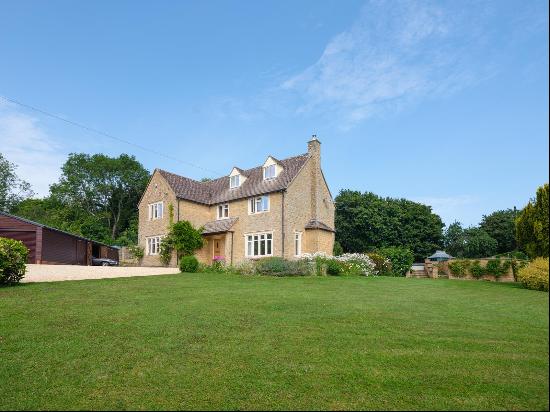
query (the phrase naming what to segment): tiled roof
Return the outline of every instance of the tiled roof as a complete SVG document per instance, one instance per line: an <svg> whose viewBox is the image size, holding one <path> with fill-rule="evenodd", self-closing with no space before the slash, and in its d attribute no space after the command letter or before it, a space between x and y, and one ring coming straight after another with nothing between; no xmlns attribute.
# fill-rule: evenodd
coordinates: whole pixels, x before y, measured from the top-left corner
<svg viewBox="0 0 550 412"><path fill-rule="evenodd" d="M201 182L174 174L160 169L158 170L168 183L178 198L184 199L209 205L221 203L234 200L277 191L287 188L298 173L309 157L308 153L301 155L278 161L284 170L274 179L264 180L262 166L257 167L240 172L248 178L238 188L230 189L229 184L229 176L225 176L217 179L205 182Z"/></svg>
<svg viewBox="0 0 550 412"><path fill-rule="evenodd" d="M239 218L234 218L230 218L212 221L206 223L203 230L202 234L208 234L221 233L229 231Z"/></svg>
<svg viewBox="0 0 550 412"><path fill-rule="evenodd" d="M305 229L319 229L334 232L334 229L333 229L324 223L316 219L312 219L305 225Z"/></svg>
<svg viewBox="0 0 550 412"><path fill-rule="evenodd" d="M62 230L33 221L25 218L10 214L6 212L0 211L0 215L6 216L20 221L35 226L65 234L71 236L87 241L88 241L112 248L118 249L121 247L108 245L107 244L83 237L79 235Z"/></svg>

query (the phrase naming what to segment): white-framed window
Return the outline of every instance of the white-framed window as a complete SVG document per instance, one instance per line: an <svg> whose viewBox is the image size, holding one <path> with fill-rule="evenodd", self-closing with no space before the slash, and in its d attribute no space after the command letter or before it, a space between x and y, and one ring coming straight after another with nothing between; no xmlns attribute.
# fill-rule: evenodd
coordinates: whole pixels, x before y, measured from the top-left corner
<svg viewBox="0 0 550 412"><path fill-rule="evenodd" d="M249 234L245 235L245 245L246 257L252 258L269 256L273 256L273 234L270 232L261 233Z"/></svg>
<svg viewBox="0 0 550 412"><path fill-rule="evenodd" d="M269 211L269 198L270 197L267 195L256 197L249 199L249 214L252 214L265 212Z"/></svg>
<svg viewBox="0 0 550 412"><path fill-rule="evenodd" d="M230 188L236 188L240 186L240 175L233 175L235 176L230 176Z"/></svg>
<svg viewBox="0 0 550 412"><path fill-rule="evenodd" d="M149 220L153 220L160 219L163 217L163 202L161 201L162 202L157 202L150 204L149 205Z"/></svg>
<svg viewBox="0 0 550 412"><path fill-rule="evenodd" d="M295 232L294 242L295 256L301 256L302 252L302 232Z"/></svg>
<svg viewBox="0 0 550 412"><path fill-rule="evenodd" d="M229 217L229 205L227 204L221 204L223 205L218 205L217 210L217 219L224 219Z"/></svg>
<svg viewBox="0 0 550 412"><path fill-rule="evenodd" d="M276 168L275 164L273 164L266 167L264 167L264 179L272 179L276 177Z"/></svg>
<svg viewBox="0 0 550 412"><path fill-rule="evenodd" d="M155 236L151 237L147 237L147 255L158 255L160 251L160 247L162 236Z"/></svg>

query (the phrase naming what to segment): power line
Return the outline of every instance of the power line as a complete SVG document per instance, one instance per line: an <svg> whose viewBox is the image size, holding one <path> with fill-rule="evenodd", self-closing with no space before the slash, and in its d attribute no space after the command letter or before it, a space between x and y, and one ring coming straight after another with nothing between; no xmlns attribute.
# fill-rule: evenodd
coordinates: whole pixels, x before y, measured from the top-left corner
<svg viewBox="0 0 550 412"><path fill-rule="evenodd" d="M173 161L202 170L208 173L212 173L216 176L222 175L222 173L182 160L158 151L127 140L108 133L62 117L33 106L29 105L8 97L0 95L0 98L23 107L67 123L71 125L103 136L135 147L141 150L158 155Z"/></svg>

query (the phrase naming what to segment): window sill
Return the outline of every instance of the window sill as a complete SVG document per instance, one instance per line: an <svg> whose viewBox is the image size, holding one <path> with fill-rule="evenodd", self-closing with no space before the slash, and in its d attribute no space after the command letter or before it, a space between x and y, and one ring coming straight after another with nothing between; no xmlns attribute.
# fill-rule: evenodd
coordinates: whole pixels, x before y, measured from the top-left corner
<svg viewBox="0 0 550 412"><path fill-rule="evenodd" d="M273 254L268 254L270 255L254 256L245 256L246 259L253 260L257 260L268 257L273 257Z"/></svg>
<svg viewBox="0 0 550 412"><path fill-rule="evenodd" d="M269 210L265 211L257 212L249 212L248 215L258 215L262 214L269 213Z"/></svg>

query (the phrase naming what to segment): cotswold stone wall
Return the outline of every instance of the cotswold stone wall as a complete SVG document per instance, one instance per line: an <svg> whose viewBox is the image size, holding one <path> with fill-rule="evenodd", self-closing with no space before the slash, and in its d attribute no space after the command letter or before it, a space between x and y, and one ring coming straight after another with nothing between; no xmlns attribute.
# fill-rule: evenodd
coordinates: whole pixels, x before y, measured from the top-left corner
<svg viewBox="0 0 550 412"><path fill-rule="evenodd" d="M430 278L448 277L451 279L480 280L496 281L503 282L515 282L512 267L508 269L507 273L501 276L497 277L493 275L484 275L479 279L474 277L468 273L464 276L457 276L452 273L449 266L450 261L438 262L433 262L427 259L425 262L425 271ZM487 263L492 260L496 260L497 259L485 258L481 258L479 259L468 259L470 262L479 261L482 267L486 267ZM500 258L501 263L509 259Z"/></svg>
<svg viewBox="0 0 550 412"><path fill-rule="evenodd" d="M158 255L148 255L147 244L147 237L158 236L163 236L167 234L169 223L169 205L172 204L175 209L176 201L176 197L166 181L157 170L155 171L144 194L138 207L139 218L138 235L138 244L144 248L144 257L141 263L144 266L163 266ZM163 217L159 219L149 220L149 204L163 201ZM175 255L170 263L170 267L176 265Z"/></svg>

